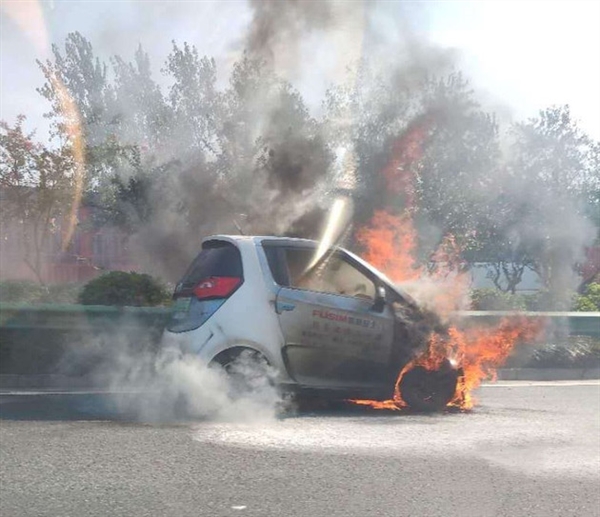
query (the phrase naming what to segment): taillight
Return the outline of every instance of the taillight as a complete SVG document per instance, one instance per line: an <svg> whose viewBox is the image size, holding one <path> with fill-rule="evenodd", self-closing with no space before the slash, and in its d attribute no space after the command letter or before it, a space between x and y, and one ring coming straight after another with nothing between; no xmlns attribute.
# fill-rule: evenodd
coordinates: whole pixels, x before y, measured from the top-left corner
<svg viewBox="0 0 600 517"><path fill-rule="evenodd" d="M199 299L205 299L226 298L232 294L237 289L243 280L237 277L210 277L200 281L192 292Z"/></svg>

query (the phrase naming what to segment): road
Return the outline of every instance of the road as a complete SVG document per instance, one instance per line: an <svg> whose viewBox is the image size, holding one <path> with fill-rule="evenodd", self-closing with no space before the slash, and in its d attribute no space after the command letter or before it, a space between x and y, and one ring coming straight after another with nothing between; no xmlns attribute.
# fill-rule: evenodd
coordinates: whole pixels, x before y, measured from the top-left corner
<svg viewBox="0 0 600 517"><path fill-rule="evenodd" d="M430 517L600 516L600 385L597 381L543 383L508 382L484 386L479 392L480 405L470 414L413 415L351 407L292 414L279 418L245 415L243 421L192 421L144 423L113 412L105 394L0 394L0 447L1 459L0 514L4 516L264 516L412 516Z"/></svg>

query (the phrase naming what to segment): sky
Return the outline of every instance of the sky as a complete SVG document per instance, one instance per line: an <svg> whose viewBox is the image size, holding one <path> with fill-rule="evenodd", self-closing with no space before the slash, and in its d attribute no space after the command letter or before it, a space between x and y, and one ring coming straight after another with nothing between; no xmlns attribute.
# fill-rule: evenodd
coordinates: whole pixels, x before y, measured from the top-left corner
<svg viewBox="0 0 600 517"><path fill-rule="evenodd" d="M510 1L371 1L368 18L361 0L340 0L335 5L336 28L323 35L317 31L307 34L299 46L300 67L283 65L281 71L299 88L313 111L317 113L325 91L332 83L340 80L348 67L360 57L376 63L391 59L402 45L415 40L447 50L456 59L456 66L468 76L485 106L498 112L501 120L522 120L551 105L568 104L583 129L596 139L600 139L600 1ZM160 69L174 40L179 43L186 41L196 46L200 54L216 57L223 83L233 62L241 55L253 11L246 0L161 1L141 0L80 0L26 1L0 0L2 17L0 21L0 119L12 123L20 112L28 116L27 128L38 128L38 136L43 137L48 127L43 115L48 109L47 102L34 90L43 84L43 78L34 60L49 56L49 43L62 45L68 32L79 31L92 42L95 52L104 59L116 54L130 59L140 42L153 59L156 79L164 82ZM8 16L16 7L21 17Z"/></svg>

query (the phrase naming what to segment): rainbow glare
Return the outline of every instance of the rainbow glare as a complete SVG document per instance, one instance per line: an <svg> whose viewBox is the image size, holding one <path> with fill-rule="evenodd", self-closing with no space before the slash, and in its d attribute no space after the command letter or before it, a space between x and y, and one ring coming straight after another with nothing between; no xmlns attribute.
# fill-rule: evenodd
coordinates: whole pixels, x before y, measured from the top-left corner
<svg viewBox="0 0 600 517"><path fill-rule="evenodd" d="M79 110L68 89L59 77L55 75L50 80L58 99L68 142L71 146L75 167L73 178L73 194L67 222L67 228L62 237L62 247L63 251L68 248L78 223L78 214L82 197L85 178L85 144ZM40 60L51 59L51 47L42 3L38 0L10 2L1 2L0 8L7 17L19 28L23 35L40 55Z"/></svg>

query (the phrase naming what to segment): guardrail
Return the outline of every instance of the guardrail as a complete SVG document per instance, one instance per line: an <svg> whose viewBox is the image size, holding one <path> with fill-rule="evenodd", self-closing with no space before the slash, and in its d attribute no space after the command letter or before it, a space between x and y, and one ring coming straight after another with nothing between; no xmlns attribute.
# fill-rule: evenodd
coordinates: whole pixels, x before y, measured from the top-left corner
<svg viewBox="0 0 600 517"><path fill-rule="evenodd" d="M99 361L105 360L124 348L129 350L150 349L156 350L160 345L160 335L171 313L171 309L167 307L126 307L67 305L38 305L0 304L0 374L37 376L57 373L79 376L84 375ZM477 325L491 325L506 317L525 317L529 319L545 319L558 336L574 335L600 338L600 313L540 312L466 311L457 314L465 327Z"/></svg>
<svg viewBox="0 0 600 517"><path fill-rule="evenodd" d="M544 320L548 322L549 326L564 334L600 337L600 312L527 312L493 311L463 311L456 314L463 320L466 325L474 325L479 323L488 324L493 324L506 317L513 317L517 316L535 320Z"/></svg>
<svg viewBox="0 0 600 517"><path fill-rule="evenodd" d="M36 305L0 304L0 374L43 374L61 372L70 375L83 375L95 363L117 353L120 349L124 350L156 349L160 344L160 336L171 313L170 307L124 307L69 305Z"/></svg>
<svg viewBox="0 0 600 517"><path fill-rule="evenodd" d="M0 328L21 329L44 329L71 330L75 328L96 327L106 328L106 325L117 324L127 326L139 325L141 323L155 327L164 326L171 313L171 309L167 307L126 307L79 305L60 305L46 304L42 305L0 304Z"/></svg>
<svg viewBox="0 0 600 517"><path fill-rule="evenodd" d="M141 325L159 328L165 325L171 313L171 307L126 307L71 305L38 305L0 304L0 328L13 329L40 329L73 330L77 328L101 328L105 330L109 327L117 324L126 328ZM524 317L528 319L542 319L548 322L552 327L565 330L568 334L600 337L600 312L525 312L503 311L461 311L456 314L464 325L493 324L507 317Z"/></svg>

